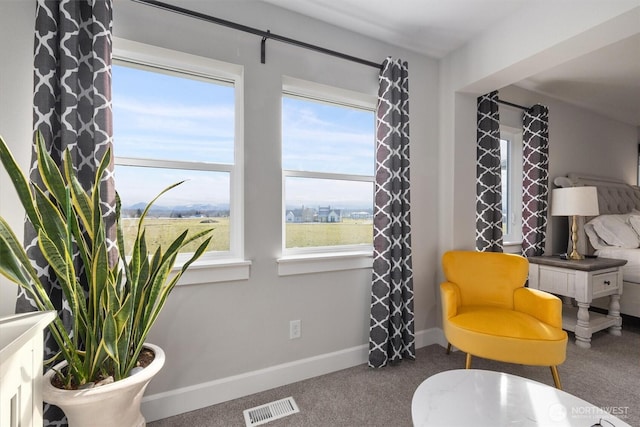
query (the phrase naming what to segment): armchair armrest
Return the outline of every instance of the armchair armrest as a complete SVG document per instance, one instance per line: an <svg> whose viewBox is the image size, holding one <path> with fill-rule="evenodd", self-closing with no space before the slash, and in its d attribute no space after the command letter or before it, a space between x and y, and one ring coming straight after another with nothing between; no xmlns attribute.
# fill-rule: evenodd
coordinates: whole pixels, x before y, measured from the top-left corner
<svg viewBox="0 0 640 427"><path fill-rule="evenodd" d="M444 282L440 284L441 292L441 298L443 315L443 319L448 319L455 316L457 313L457 309L460 304L460 292L459 287L455 284L451 282Z"/></svg>
<svg viewBox="0 0 640 427"><path fill-rule="evenodd" d="M562 328L562 301L557 297L549 293L535 289L527 288L517 288L514 292L514 309L528 314L540 320L545 323L558 328Z"/></svg>

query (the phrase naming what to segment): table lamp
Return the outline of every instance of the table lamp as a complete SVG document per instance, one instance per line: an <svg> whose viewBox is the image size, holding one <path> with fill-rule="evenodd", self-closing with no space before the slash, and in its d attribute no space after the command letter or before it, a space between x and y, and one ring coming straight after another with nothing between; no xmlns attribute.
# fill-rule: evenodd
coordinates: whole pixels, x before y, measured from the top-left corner
<svg viewBox="0 0 640 427"><path fill-rule="evenodd" d="M572 216L571 231L572 250L567 259L576 260L580 260L585 258L577 251L578 233L577 216L594 216L599 214L597 191L596 187L588 186L581 187L573 187L553 189L552 193L551 216Z"/></svg>

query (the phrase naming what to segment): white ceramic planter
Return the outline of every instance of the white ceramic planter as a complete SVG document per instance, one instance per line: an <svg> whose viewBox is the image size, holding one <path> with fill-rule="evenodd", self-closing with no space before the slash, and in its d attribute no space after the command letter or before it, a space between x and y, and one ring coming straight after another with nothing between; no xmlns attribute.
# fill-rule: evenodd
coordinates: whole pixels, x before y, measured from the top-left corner
<svg viewBox="0 0 640 427"><path fill-rule="evenodd" d="M43 386L43 400L61 408L67 417L69 427L111 427L115 426L124 427L138 427L145 426L146 422L140 411L140 403L147 385L164 365L165 355L161 348L152 344L145 343L144 346L154 351L155 355L153 362L141 371L120 381L90 389L82 390L67 390L59 389L51 385L51 379L55 372L51 369L44 375ZM56 369L65 367L66 361L56 365Z"/></svg>

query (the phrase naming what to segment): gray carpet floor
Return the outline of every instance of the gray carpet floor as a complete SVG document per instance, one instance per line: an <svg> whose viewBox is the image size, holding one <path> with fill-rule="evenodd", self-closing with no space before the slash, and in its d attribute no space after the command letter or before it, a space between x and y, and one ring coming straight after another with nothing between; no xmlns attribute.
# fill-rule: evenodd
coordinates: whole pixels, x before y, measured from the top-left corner
<svg viewBox="0 0 640 427"><path fill-rule="evenodd" d="M270 427L299 426L372 426L411 426L411 402L414 391L424 379L439 372L464 368L465 354L460 351L445 355L445 349L436 344L416 350L416 361L404 361L396 365L374 370L362 365L252 395L147 424L150 427L184 427L244 426L243 410L292 396L300 408L300 413L264 424ZM578 348L574 343L572 333L567 350L567 360L559 369L564 391L577 396L599 407L619 407L626 413L618 416L630 425L640 427L640 322L634 317L623 323L623 336L617 338L603 331L594 334L591 349ZM474 357L473 368L505 372L553 385L552 377L549 368L507 364Z"/></svg>

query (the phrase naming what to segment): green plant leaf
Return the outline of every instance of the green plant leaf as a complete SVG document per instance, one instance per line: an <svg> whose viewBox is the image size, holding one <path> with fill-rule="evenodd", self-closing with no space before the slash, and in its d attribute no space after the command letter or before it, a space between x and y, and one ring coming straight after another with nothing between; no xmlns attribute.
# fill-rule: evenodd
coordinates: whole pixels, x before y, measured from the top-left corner
<svg viewBox="0 0 640 427"><path fill-rule="evenodd" d="M64 251L65 246L69 244L67 236L68 236L66 220L65 216L51 200L40 188L34 186L34 198L39 213L42 219L41 227L36 230L42 231L52 240L59 251Z"/></svg>
<svg viewBox="0 0 640 427"><path fill-rule="evenodd" d="M35 207L35 204L32 198L28 180L27 180L26 176L20 169L16 161L2 137L0 135L0 160L5 168L9 176L27 216L37 230L40 226L40 221L41 219ZM38 131L36 138L38 138L39 133Z"/></svg>
<svg viewBox="0 0 640 427"><path fill-rule="evenodd" d="M77 297L71 284L75 282L76 279L72 269L72 256L71 254L64 252L60 252L55 244L46 234L41 231L38 235L38 242L42 254L55 273L59 283L63 289L67 291L67 298L71 298L71 302Z"/></svg>
<svg viewBox="0 0 640 427"><path fill-rule="evenodd" d="M4 218L0 217L0 272L11 281L25 288L30 287L33 277L38 277L34 269L33 269L26 253L7 223Z"/></svg>
<svg viewBox="0 0 640 427"><path fill-rule="evenodd" d="M92 201L90 195L85 191L77 177L73 165L70 153L67 149L64 154L64 160L63 165L73 205L73 213L79 217L83 230L89 234L89 239L93 239L94 229L92 225L93 216Z"/></svg>
<svg viewBox="0 0 640 427"><path fill-rule="evenodd" d="M68 200L66 196L67 188L59 168L45 147L44 139L40 131L37 131L36 136L36 149L38 170L46 189L52 194L56 201L62 205L61 209L64 213L69 209Z"/></svg>

